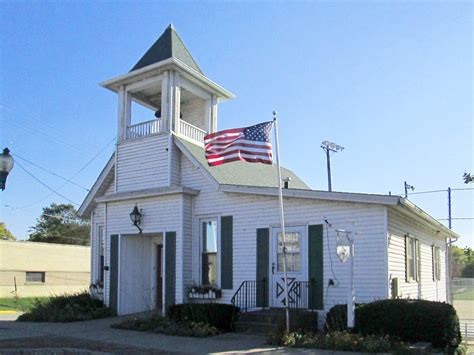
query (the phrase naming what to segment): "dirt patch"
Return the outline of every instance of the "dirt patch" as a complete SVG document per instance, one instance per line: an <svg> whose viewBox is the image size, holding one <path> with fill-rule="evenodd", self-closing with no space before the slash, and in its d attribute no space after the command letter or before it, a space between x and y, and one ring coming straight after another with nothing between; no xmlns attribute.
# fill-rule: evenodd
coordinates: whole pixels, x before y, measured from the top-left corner
<svg viewBox="0 0 474 355"><path fill-rule="evenodd" d="M39 337L17 338L5 340L0 340L0 354L31 354L46 353L62 354L72 354L76 353L97 354L124 353L145 354L165 354L165 352L155 350L147 348L136 347L105 342L79 339L71 337L51 336L37 336Z"/></svg>

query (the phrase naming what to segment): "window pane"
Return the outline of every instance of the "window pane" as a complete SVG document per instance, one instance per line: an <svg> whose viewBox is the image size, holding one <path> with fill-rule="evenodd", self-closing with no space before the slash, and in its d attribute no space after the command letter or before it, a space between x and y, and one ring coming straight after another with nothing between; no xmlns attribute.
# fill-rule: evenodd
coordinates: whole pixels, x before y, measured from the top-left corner
<svg viewBox="0 0 474 355"><path fill-rule="evenodd" d="M217 257L217 253L203 253L202 256L202 284L205 285L214 285L216 284L217 276L217 269L216 265Z"/></svg>
<svg viewBox="0 0 474 355"><path fill-rule="evenodd" d="M203 225L203 252L211 252L216 253L217 251L217 222L218 221L215 220L211 221L207 221L202 223Z"/></svg>
<svg viewBox="0 0 474 355"><path fill-rule="evenodd" d="M44 283L45 281L45 272L26 272L26 282L35 282Z"/></svg>
<svg viewBox="0 0 474 355"><path fill-rule="evenodd" d="M286 255L287 259L287 272L295 272L300 271L301 267L300 254L300 233L296 232L292 232L290 233L286 233L286 245L287 251ZM283 234L279 232L278 237L278 244L277 267L277 272L283 272Z"/></svg>

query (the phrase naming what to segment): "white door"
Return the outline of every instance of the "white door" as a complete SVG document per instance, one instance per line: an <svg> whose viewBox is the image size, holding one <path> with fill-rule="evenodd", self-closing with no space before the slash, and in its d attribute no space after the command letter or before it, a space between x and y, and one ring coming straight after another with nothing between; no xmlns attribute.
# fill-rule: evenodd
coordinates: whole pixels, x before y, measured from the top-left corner
<svg viewBox="0 0 474 355"><path fill-rule="evenodd" d="M294 283L298 281L307 281L307 238L304 227L286 227L287 269L288 290L290 290ZM285 301L284 275L283 268L283 236L279 227L272 230L272 258L271 262L272 282L271 286L272 302L272 307L285 307ZM290 306L294 301L290 293Z"/></svg>

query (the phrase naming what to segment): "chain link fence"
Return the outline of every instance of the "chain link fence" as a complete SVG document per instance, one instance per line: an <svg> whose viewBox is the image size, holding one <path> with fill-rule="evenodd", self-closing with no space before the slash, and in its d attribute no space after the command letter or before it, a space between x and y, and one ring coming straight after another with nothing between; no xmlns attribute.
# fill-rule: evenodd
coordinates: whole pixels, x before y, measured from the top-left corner
<svg viewBox="0 0 474 355"><path fill-rule="evenodd" d="M474 278L454 278L451 283L452 287L453 304L457 311L460 322L461 332L464 340L469 344L474 344Z"/></svg>

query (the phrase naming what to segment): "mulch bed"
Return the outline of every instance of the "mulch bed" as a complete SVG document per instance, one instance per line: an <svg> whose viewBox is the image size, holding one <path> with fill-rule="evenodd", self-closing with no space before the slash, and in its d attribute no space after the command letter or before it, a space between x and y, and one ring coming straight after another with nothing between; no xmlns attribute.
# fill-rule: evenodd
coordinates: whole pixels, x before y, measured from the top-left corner
<svg viewBox="0 0 474 355"><path fill-rule="evenodd" d="M92 352L99 353L123 353L146 354L166 354L166 352L144 348L90 340L79 339L71 337L53 336L40 336L34 337L17 338L5 340L0 340L0 354L31 354L48 353L61 354L88 353Z"/></svg>

